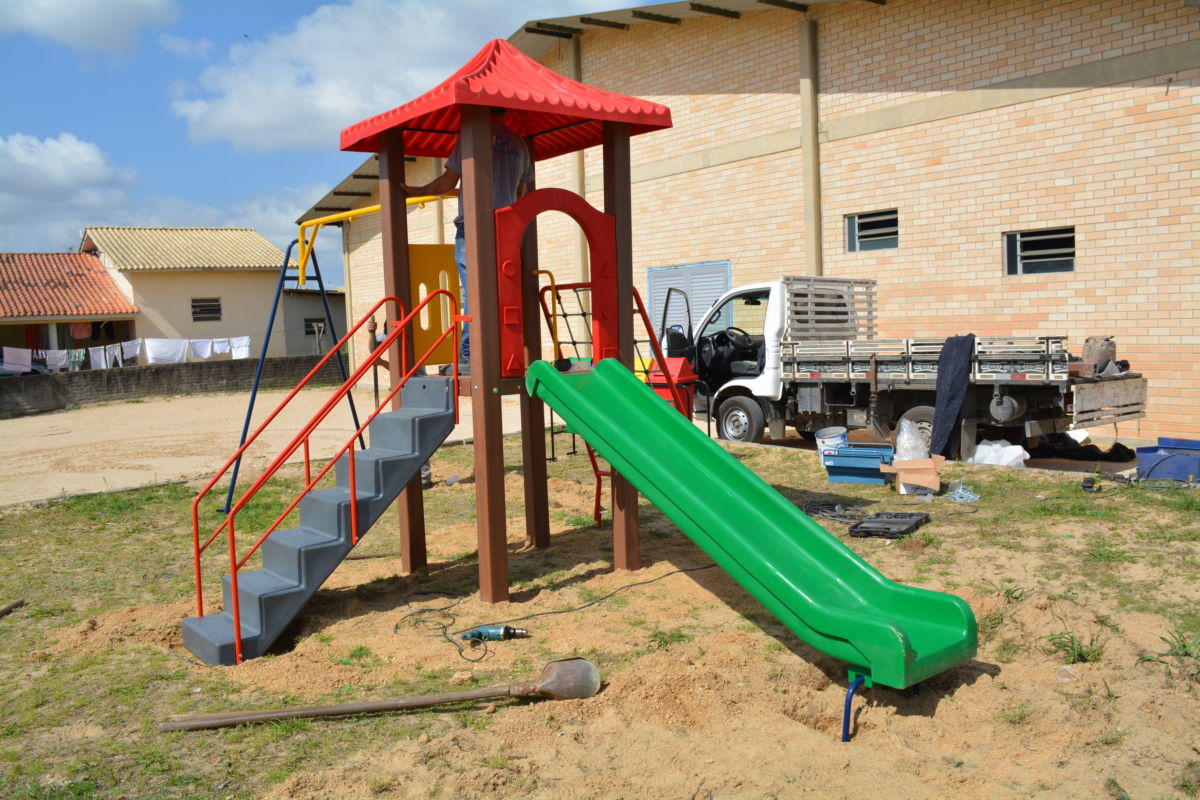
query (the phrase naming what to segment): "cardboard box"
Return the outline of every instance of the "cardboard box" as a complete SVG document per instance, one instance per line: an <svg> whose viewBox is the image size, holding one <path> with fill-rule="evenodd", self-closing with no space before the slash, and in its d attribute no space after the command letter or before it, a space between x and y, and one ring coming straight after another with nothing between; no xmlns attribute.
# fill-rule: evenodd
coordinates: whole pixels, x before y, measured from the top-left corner
<svg viewBox="0 0 1200 800"><path fill-rule="evenodd" d="M930 458L899 461L889 464L880 464L879 468L882 473L892 473L897 474L897 482L928 488L936 492L941 488L940 469L946 458L940 455L935 455Z"/></svg>

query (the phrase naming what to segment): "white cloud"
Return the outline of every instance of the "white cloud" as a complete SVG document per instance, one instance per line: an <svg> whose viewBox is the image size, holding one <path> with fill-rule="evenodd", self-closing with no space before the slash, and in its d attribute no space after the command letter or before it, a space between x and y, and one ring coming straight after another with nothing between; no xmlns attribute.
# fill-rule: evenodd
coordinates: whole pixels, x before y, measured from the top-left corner
<svg viewBox="0 0 1200 800"><path fill-rule="evenodd" d="M170 103L173 113L187 120L190 135L197 140L229 140L237 148L262 151L290 148L335 148L341 128L411 100L450 75L489 39L506 37L528 19L559 16L604 7L595 0L546 0L500 5L491 0L464 0L435 4L422 0L351 0L347 4L321 6L289 28L258 41L241 42L231 47L223 60L205 69L195 84Z"/></svg>
<svg viewBox="0 0 1200 800"><path fill-rule="evenodd" d="M81 220L119 205L126 199L126 190L137 178L134 170L115 165L98 146L65 132L56 138L41 139L17 133L5 138L0 137L0 250L39 249L64 250L77 244Z"/></svg>
<svg viewBox="0 0 1200 800"><path fill-rule="evenodd" d="M98 146L67 133L46 140L19 133L0 139L0 252L58 252L77 249L82 229L91 225L252 227L283 250L298 233L294 221L311 206L311 198L323 195L327 187L317 185L286 187L221 208L195 203L177 196L152 196L140 201L130 193L137 185L136 170L114 164ZM340 237L331 229L318 237L317 254L328 286L342 284Z"/></svg>
<svg viewBox="0 0 1200 800"><path fill-rule="evenodd" d="M165 50L179 57L207 61L212 47L212 42L207 39L191 40L186 38L164 33L158 37L158 43Z"/></svg>
<svg viewBox="0 0 1200 800"><path fill-rule="evenodd" d="M177 18L179 10L176 0L62 0L6 0L0 3L0 33L23 33L64 43L73 47L113 52L128 52L133 49L140 29L144 26L169 24Z"/></svg>

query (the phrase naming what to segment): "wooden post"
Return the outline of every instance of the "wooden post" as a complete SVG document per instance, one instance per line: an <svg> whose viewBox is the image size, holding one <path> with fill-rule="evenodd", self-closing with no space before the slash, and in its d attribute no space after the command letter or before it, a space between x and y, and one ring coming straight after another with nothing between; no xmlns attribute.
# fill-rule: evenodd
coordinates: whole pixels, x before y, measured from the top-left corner
<svg viewBox="0 0 1200 800"><path fill-rule="evenodd" d="M406 313L411 310L411 298L406 196L403 186L405 179L403 131L392 129L381 136L379 154L381 218L385 295L399 298L404 304ZM418 471L397 498L399 517L403 572L410 573L427 566L424 513L420 471ZM399 341L389 354L389 375L392 387L396 385L403 375L402 362L411 366L413 360L412 339L411 335L407 339L407 352L401 357ZM397 318L397 309L393 303L386 306L387 321L386 332L390 333ZM401 399L399 393L393 401L393 409L400 408Z"/></svg>
<svg viewBox="0 0 1200 800"><path fill-rule="evenodd" d="M495 224L492 185L491 114L487 106L462 105L461 109L462 183L470 323L470 376L473 421L477 527L481 599L488 603L508 600L508 571L500 383L499 320L495 246Z"/></svg>
<svg viewBox="0 0 1200 800"><path fill-rule="evenodd" d="M530 397L523 386L520 395L525 510L526 508L526 544L539 548L550 547L550 537L547 484L544 404L540 399ZM523 319L525 342L525 363L529 365L542 358L541 323L542 318L539 301L538 276L532 273L538 269L537 222L535 218L527 227L522 245L522 281ZM533 141L528 139L527 144L531 158L534 151Z"/></svg>
<svg viewBox="0 0 1200 800"><path fill-rule="evenodd" d="M616 292L619 360L628 367L633 367L632 223L630 138L629 125L625 123L604 122L603 132L604 210L615 218ZM638 495L634 487L614 470L613 475L613 502L614 566L618 569L639 569L641 565L638 519Z"/></svg>

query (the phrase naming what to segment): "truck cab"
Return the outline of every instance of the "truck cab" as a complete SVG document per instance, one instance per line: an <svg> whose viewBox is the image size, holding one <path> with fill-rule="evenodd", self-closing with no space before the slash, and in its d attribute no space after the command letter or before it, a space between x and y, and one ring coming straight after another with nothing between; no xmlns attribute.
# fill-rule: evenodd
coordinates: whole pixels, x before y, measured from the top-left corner
<svg viewBox="0 0 1200 800"><path fill-rule="evenodd" d="M719 298L702 318L694 333L679 326L665 332L662 338L667 344L668 355L688 356L699 379L696 401L696 413L711 413L717 422L719 437L742 441L761 441L767 412L764 401L779 400L782 393L780 346L786 327L786 294L784 284L778 281L741 286ZM687 301L677 289L668 293L663 319L667 319L671 303Z"/></svg>

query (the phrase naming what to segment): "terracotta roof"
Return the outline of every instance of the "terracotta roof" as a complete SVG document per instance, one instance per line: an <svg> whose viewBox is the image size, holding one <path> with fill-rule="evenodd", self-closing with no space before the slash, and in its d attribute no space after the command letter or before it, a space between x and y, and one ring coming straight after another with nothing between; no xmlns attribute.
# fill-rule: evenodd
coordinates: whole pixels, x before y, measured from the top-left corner
<svg viewBox="0 0 1200 800"><path fill-rule="evenodd" d="M415 100L344 129L341 135L341 150L376 152L380 133L403 128L405 156L447 157L457 141L461 124L459 105L501 106L510 110L503 122L518 135L534 138L534 159L541 160L602 144L602 121L627 122L633 135L671 127L670 110L664 105L600 89L568 79L527 56L507 41L496 39L485 45L475 56L446 81Z"/></svg>
<svg viewBox="0 0 1200 800"><path fill-rule="evenodd" d="M97 257L87 253L0 253L0 318L128 317L136 314L139 310L122 295Z"/></svg>
<svg viewBox="0 0 1200 800"><path fill-rule="evenodd" d="M80 250L86 252L99 251L113 268L124 271L201 270L279 270L284 253L251 228L96 227L86 227Z"/></svg>

